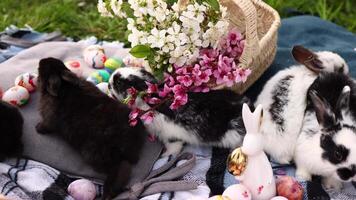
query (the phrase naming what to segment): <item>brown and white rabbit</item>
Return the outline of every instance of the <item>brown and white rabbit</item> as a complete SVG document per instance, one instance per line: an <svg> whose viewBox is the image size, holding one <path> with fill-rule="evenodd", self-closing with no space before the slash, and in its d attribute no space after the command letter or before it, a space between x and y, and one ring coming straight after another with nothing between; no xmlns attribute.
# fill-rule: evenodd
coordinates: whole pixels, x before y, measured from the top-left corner
<svg viewBox="0 0 356 200"><path fill-rule="evenodd" d="M301 179L310 180L313 175L319 175L323 177L323 183L326 188L340 189L342 182L356 181L356 90L356 86L352 79L346 75L337 73L322 73L311 86L308 93L308 98L307 107L301 133L296 144L294 160L297 167L296 176Z"/></svg>
<svg viewBox="0 0 356 200"><path fill-rule="evenodd" d="M306 106L306 96L308 89L321 71L338 72L348 74L348 66L342 57L329 51L313 52L301 46L295 46L292 51L293 58L301 65L295 65L279 72L272 77L266 84L256 100L255 105L263 104L264 110L264 116L261 130L264 137L264 151L268 154L276 161L280 163L289 163L293 157L295 144L298 136L300 134Z"/></svg>
<svg viewBox="0 0 356 200"><path fill-rule="evenodd" d="M169 103L165 104L158 108L152 123L145 125L151 133L156 135L165 143L167 150L164 155L176 154L180 152L184 143L199 145L209 145L230 148L235 148L241 145L245 132L241 114L243 103L249 103L248 99L229 90L218 90L205 93L189 93L189 102L177 110L173 111L169 109ZM120 100L126 99L126 89L133 87L140 91L147 89L146 81L153 83L157 82L153 76L142 68L132 67L124 67L116 70L112 75L109 81L109 88L113 96ZM148 109L149 107L146 103L139 99L137 103L142 109Z"/></svg>
<svg viewBox="0 0 356 200"><path fill-rule="evenodd" d="M37 124L36 128L38 133L43 134L55 134L71 145L74 150L78 151L84 160L98 172L105 173L107 177L104 184L104 190L103 199L110 199L124 190L127 183L130 177L132 167L139 159L144 140L147 134L144 125L139 121L135 127L131 127L128 123L130 110L126 105L116 101L100 91L96 86L91 83L79 78L73 73L66 68L62 61L54 58L47 58L41 60L39 64L39 74L38 81L41 94L39 110L42 117L41 122Z"/></svg>

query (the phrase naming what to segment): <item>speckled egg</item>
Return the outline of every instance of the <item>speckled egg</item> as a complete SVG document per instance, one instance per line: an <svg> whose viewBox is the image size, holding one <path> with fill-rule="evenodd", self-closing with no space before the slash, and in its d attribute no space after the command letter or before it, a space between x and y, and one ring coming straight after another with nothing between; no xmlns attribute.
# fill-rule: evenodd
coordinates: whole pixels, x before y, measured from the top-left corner
<svg viewBox="0 0 356 200"><path fill-rule="evenodd" d="M231 200L251 200L252 197L250 192L244 185L240 184L235 184L230 186L223 192L222 196L226 196L227 197Z"/></svg>
<svg viewBox="0 0 356 200"><path fill-rule="evenodd" d="M96 188L94 184L90 181L86 179L80 179L73 182L69 185L67 190L70 195L71 196L76 200L94 200L96 196Z"/></svg>
<svg viewBox="0 0 356 200"><path fill-rule="evenodd" d="M83 75L82 65L80 61L76 60L68 60L70 61L66 61L65 64L66 67L79 77L82 77Z"/></svg>
<svg viewBox="0 0 356 200"><path fill-rule="evenodd" d="M20 106L25 105L28 101L30 97L30 95L27 89L21 86L15 86L9 89L5 92L4 93L2 97L2 100L7 102L11 104L16 106Z"/></svg>
<svg viewBox="0 0 356 200"><path fill-rule="evenodd" d="M90 66L96 69L102 69L104 68L104 64L107 58L104 50L101 46L97 45L91 45L85 49L83 53L84 61Z"/></svg>
<svg viewBox="0 0 356 200"><path fill-rule="evenodd" d="M113 72L118 68L122 67L123 65L123 60L120 58L116 57L112 57L108 59L107 59L105 63L104 62L105 70L107 71L111 74Z"/></svg>
<svg viewBox="0 0 356 200"><path fill-rule="evenodd" d="M103 82L108 82L110 77L110 74L105 70L98 70L90 74L88 78L87 77L87 81L94 83L96 85Z"/></svg>
<svg viewBox="0 0 356 200"><path fill-rule="evenodd" d="M303 188L300 184L295 178L288 176L281 176L279 177L278 177L276 182L277 190L277 194L280 196L286 197L287 199L292 200L302 200L303 198Z"/></svg>
<svg viewBox="0 0 356 200"><path fill-rule="evenodd" d="M30 92L32 92L36 90L37 84L38 75L34 73L25 73L16 77L15 81L15 85L21 86L25 88Z"/></svg>

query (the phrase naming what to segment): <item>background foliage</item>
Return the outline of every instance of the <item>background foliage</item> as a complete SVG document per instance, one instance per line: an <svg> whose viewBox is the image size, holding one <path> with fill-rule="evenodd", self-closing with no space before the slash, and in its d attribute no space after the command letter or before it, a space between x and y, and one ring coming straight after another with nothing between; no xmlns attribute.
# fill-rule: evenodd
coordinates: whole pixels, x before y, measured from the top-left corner
<svg viewBox="0 0 356 200"><path fill-rule="evenodd" d="M126 41L126 23L117 19L113 19L100 17L96 7L96 0L0 0L0 31L11 24L21 27L27 24L39 31L48 32L56 30L62 31L66 35L78 39L93 35L104 40L115 40ZM319 16L324 19L334 22L342 26L355 33L356 31L356 0L264 0L280 12L281 17L287 17L300 14L309 14Z"/></svg>

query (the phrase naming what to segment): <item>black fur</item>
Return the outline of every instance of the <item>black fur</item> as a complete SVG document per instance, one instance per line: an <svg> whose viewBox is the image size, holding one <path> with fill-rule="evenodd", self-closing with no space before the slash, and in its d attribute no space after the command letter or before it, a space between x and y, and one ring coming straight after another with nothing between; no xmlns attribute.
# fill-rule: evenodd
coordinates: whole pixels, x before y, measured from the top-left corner
<svg viewBox="0 0 356 200"><path fill-rule="evenodd" d="M39 77L38 81L41 94L39 110L43 120L36 127L37 131L42 134L46 134L53 133L58 135L71 145L74 149L78 151L86 162L92 166L96 171L108 174L104 186L104 198L109 199L115 195L123 191L130 177L132 166L138 161L140 153L146 134L143 124L140 122L134 127L130 127L128 123L128 117L130 110L127 106L114 100L103 93L94 85L82 79L78 78L66 68L62 61L53 58L49 58L40 60L39 67Z"/></svg>
<svg viewBox="0 0 356 200"><path fill-rule="evenodd" d="M272 120L277 124L279 129L283 132L284 130L284 119L282 115L283 112L285 107L288 103L288 97L289 99L288 93L290 84L294 76L289 75L282 79L280 81L275 88L272 93L273 99L272 97L273 101L269 110L271 114Z"/></svg>
<svg viewBox="0 0 356 200"><path fill-rule="evenodd" d="M228 130L236 130L240 135L245 136L245 130L241 115L243 103L248 103L251 109L253 107L248 98L242 96L230 90L224 89L222 90L214 90L207 93L200 92L196 93L188 93L188 103L176 110L171 110L169 107L172 101L168 101L157 108L157 111L165 115L170 120L196 133L199 138L204 142L219 142ZM126 90L131 87L133 87L140 91L147 89L145 81L157 83L153 76L144 70L140 71L145 75L142 77L138 77L130 74L128 78L122 78L118 73L114 75L113 90L120 94L126 95Z"/></svg>
<svg viewBox="0 0 356 200"><path fill-rule="evenodd" d="M5 102L0 100L0 161L10 157L17 157L21 155L23 150L23 144L21 139L23 132L23 118L19 110L15 107Z"/></svg>
<svg viewBox="0 0 356 200"><path fill-rule="evenodd" d="M356 165L352 165L348 168L344 167L345 168L339 168L337 171L338 176L343 180L346 181L355 176L356 174Z"/></svg>
<svg viewBox="0 0 356 200"><path fill-rule="evenodd" d="M324 151L322 154L323 159L327 160L332 163L335 164L339 164L346 161L348 157L349 153L349 148L348 150L345 146L336 144L333 139L333 136L331 135L327 135L323 134L321 137L320 141L320 145L321 147Z"/></svg>

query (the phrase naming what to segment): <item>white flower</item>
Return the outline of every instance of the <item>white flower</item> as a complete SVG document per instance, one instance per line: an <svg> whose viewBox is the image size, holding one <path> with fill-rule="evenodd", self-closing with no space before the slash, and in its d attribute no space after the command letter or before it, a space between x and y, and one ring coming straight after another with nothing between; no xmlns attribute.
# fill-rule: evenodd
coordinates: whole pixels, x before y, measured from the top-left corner
<svg viewBox="0 0 356 200"><path fill-rule="evenodd" d="M102 1L104 0L99 0L97 6L97 8L98 10L101 15L101 16L108 17L113 17L113 15L108 11L106 7L105 2Z"/></svg>
<svg viewBox="0 0 356 200"><path fill-rule="evenodd" d="M135 28L131 30L132 32L128 37L128 41L130 42L133 47L139 44L147 44L147 40L146 42L145 39L149 34L146 32L137 30L136 28Z"/></svg>
<svg viewBox="0 0 356 200"><path fill-rule="evenodd" d="M210 45L214 48L216 48L218 44L218 42L227 31L228 29L229 24L228 22L224 20L221 20L214 24L211 22L208 23L208 27L210 27L203 35L203 41L202 46L205 48L209 46Z"/></svg>
<svg viewBox="0 0 356 200"><path fill-rule="evenodd" d="M157 30L157 28L155 28L151 30L151 35L147 37L148 43L152 44L150 46L153 48L162 48L164 46L166 39L166 30Z"/></svg>
<svg viewBox="0 0 356 200"><path fill-rule="evenodd" d="M123 1L121 0L111 0L110 3L111 8L115 15L121 17L126 17L126 14L125 13L121 11L121 7L123 3Z"/></svg>

